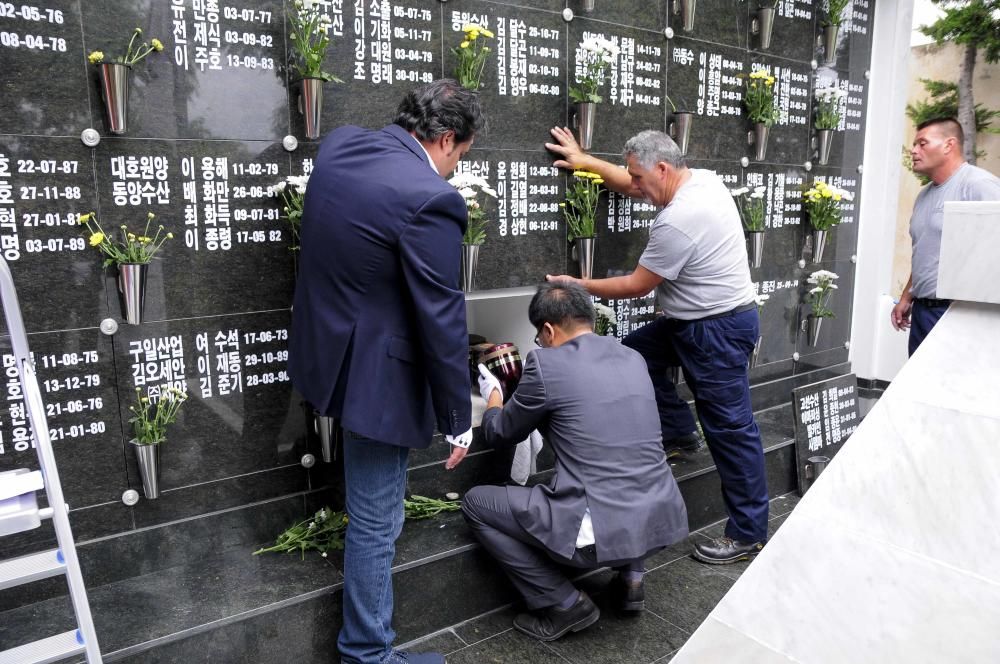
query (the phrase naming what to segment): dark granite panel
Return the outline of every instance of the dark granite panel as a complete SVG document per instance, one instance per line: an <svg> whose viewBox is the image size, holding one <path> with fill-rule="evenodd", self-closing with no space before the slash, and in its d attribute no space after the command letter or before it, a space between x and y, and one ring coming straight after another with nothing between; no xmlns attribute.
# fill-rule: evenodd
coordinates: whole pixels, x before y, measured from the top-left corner
<svg viewBox="0 0 1000 664"><path fill-rule="evenodd" d="M429 637L421 639L416 642L407 644L401 648L408 652L426 653L435 652L448 655L466 647L468 645L457 636L453 631L449 629Z"/></svg>
<svg viewBox="0 0 1000 664"><path fill-rule="evenodd" d="M0 28L5 33L1 47L3 55L4 74L0 102L0 133L48 135L78 135L84 129L93 125L86 99L89 91L80 26L80 3L76 0L51 0L42 4L4 3L0 16Z"/></svg>
<svg viewBox="0 0 1000 664"><path fill-rule="evenodd" d="M121 55L135 26L143 29L145 38L159 38L165 47L161 53L154 53L134 67L131 75L127 135L134 137L277 140L288 133L284 24L280 0L231 0L222 7L193 2L171 3L136 3L131 0L103 0L99 2L82 2L84 39L87 52L100 49L109 58ZM87 65L93 123L104 133L106 126L96 67Z"/></svg>
<svg viewBox="0 0 1000 664"><path fill-rule="evenodd" d="M648 241L648 230L656 216L658 208L650 203L609 191L600 201L596 223L598 238L595 250L593 276L597 278L619 275L630 272L635 269Z"/></svg>
<svg viewBox="0 0 1000 664"><path fill-rule="evenodd" d="M597 92L604 100L597 106L592 152L616 155L617 161L627 139L643 130L650 129L665 130L668 105L665 100L668 43L660 32L625 28L579 17L570 24L568 57L570 66L567 76L569 82L575 81L577 75L583 72L581 43L589 39L597 38L613 42L620 50L619 57L608 66L606 82ZM566 125L572 127L574 110L571 104Z"/></svg>
<svg viewBox="0 0 1000 664"><path fill-rule="evenodd" d="M799 323L800 287L803 280L801 276L795 274L796 278L773 278L789 275L788 268L766 267L762 266L759 271L758 293L769 296L761 310L760 322L761 346L758 357L758 362L766 363L791 359L794 352ZM793 234L794 228L767 231L765 242L765 252L769 240L777 240L784 239Z"/></svg>
<svg viewBox="0 0 1000 664"><path fill-rule="evenodd" d="M829 376L841 375L850 371L849 367L842 368L848 362L849 350L843 346L836 346L830 349L804 354L796 365L797 370L809 373L816 377L811 382L817 381Z"/></svg>
<svg viewBox="0 0 1000 664"><path fill-rule="evenodd" d="M743 106L743 79L749 72L746 50L707 43L679 36L669 41L670 55L668 66L667 91L676 108L694 113L687 156L694 159L719 159L739 161L741 157L751 154L746 135L750 128Z"/></svg>
<svg viewBox="0 0 1000 664"><path fill-rule="evenodd" d="M457 168L456 172L470 172L486 179L499 195L496 200L484 194L478 196L488 219L486 240L480 249L475 287L479 290L535 285L547 274L560 274L568 251L564 218L558 205L564 198L565 176L551 164L549 153L506 150L481 150L474 147Z"/></svg>
<svg viewBox="0 0 1000 664"><path fill-rule="evenodd" d="M744 49L748 48L750 18L748 4L739 0L702 0L696 3L695 23L691 32L684 32L680 0L671 0L668 9L668 23L677 36L690 37L698 40L738 47Z"/></svg>
<svg viewBox="0 0 1000 664"><path fill-rule="evenodd" d="M341 620L341 607L338 594L328 594L279 610L266 613L214 628L177 641L168 642L117 660L125 664L215 664L226 662L246 664L269 661L286 661L298 664L335 664L340 661L337 651L336 642Z"/></svg>
<svg viewBox="0 0 1000 664"><path fill-rule="evenodd" d="M568 0L566 4L574 13L574 19L589 19L646 29L662 33L667 24L667 7L670 0L602 0L593 3L594 9L589 12L585 10L583 0Z"/></svg>
<svg viewBox="0 0 1000 664"><path fill-rule="evenodd" d="M561 123L566 113L566 25L560 14L521 7L511 7L474 0L456 0L443 5L444 45L444 74L453 77L458 59L452 52L462 41L462 26L471 20L495 33L495 38L480 37L491 50L483 69L480 94L487 121L487 130L475 140L476 147L486 148L538 150L549 137L548 130L554 125Z"/></svg>
<svg viewBox="0 0 1000 664"><path fill-rule="evenodd" d="M609 608L601 613L601 619L589 628L548 644L550 648L570 661L592 664L646 664L665 652L671 651L681 646L688 636L688 632L649 611L643 611L637 616L621 616Z"/></svg>
<svg viewBox="0 0 1000 664"><path fill-rule="evenodd" d="M810 151L809 145L810 127L812 123L811 110L811 70L808 64L786 60L763 54L752 54L749 58L748 73L760 69L766 71L776 78L774 86L775 100L779 113L778 119L770 129L767 151L766 161L793 164L801 164L809 159Z"/></svg>
<svg viewBox="0 0 1000 664"><path fill-rule="evenodd" d="M333 42L326 56L326 69L343 80L343 84L325 83L320 131L324 134L341 125L350 124L373 128L384 126L393 120L398 103L406 93L419 85L441 77L443 72L442 12L447 8L436 0L406 0L388 5L365 3L331 3L325 8L334 22L330 32ZM289 85L292 133L300 139L304 139L304 120L297 109L301 85L292 74Z"/></svg>
<svg viewBox="0 0 1000 664"><path fill-rule="evenodd" d="M33 353L50 436L66 501L75 508L117 500L127 485L121 440L122 420L117 408L114 359L111 339L95 328L29 335L29 345ZM23 467L37 468L38 464L9 337L0 337L0 351L3 361L6 401L0 415L0 471Z"/></svg>
<svg viewBox="0 0 1000 664"><path fill-rule="evenodd" d="M513 448L498 451L484 451L470 454L453 470L445 470L443 463L425 466L409 470L407 476L408 493L439 498L450 492L464 493L471 487L482 484L504 484L508 482L513 454Z"/></svg>
<svg viewBox="0 0 1000 664"><path fill-rule="evenodd" d="M305 429L298 397L293 393L286 371L289 318L286 310L242 316L177 320L120 328L116 339L117 373L122 395L121 416L127 419L128 407L134 403L136 390L155 398L163 387L170 384L186 391L190 397L183 407L163 449L161 480L165 491L299 463Z"/></svg>
<svg viewBox="0 0 1000 664"><path fill-rule="evenodd" d="M95 326L107 313L106 296L100 289L101 258L88 246L87 235L77 223L80 214L97 208L91 151L75 138L48 138L9 135L0 137L0 252L11 268L27 331L37 331Z"/></svg>
<svg viewBox="0 0 1000 664"><path fill-rule="evenodd" d="M802 228L803 224L802 191L812 179L803 167L792 165L777 165L753 163L742 172L742 184L751 188L765 186L765 230L763 260L760 268L752 269L754 278L764 281L764 275L781 276L776 280L779 284L788 280L788 272L796 267L802 250ZM760 293L769 294L771 285L762 282Z"/></svg>
<svg viewBox="0 0 1000 664"><path fill-rule="evenodd" d="M302 495L296 495L270 501L260 502L244 507L218 512L202 518L183 520L157 527L143 528L112 537L83 541L78 537L78 551L84 578L89 589L132 577L159 571L191 561L209 558L221 551L236 549L249 553L263 544L270 544L280 532L304 516ZM6 590L0 598L0 611L65 594L67 587L64 579L57 578ZM120 512L131 512L131 508L118 503L106 507L117 507ZM80 511L70 513L72 523L76 527Z"/></svg>
<svg viewBox="0 0 1000 664"><path fill-rule="evenodd" d="M268 187L283 179L288 172L288 158L279 144L260 142L178 142L105 139L95 151L101 201L100 218L106 231L127 223L130 230L145 227L147 211L157 215L152 228L161 225L175 237L167 241L149 269L144 320L236 313L290 307L294 273L289 246L291 239L276 198L268 195ZM108 299L116 298L113 271L109 270Z"/></svg>
<svg viewBox="0 0 1000 664"><path fill-rule="evenodd" d="M788 396L783 394L777 397L765 388L774 382L789 376L793 374L793 360L789 358L781 360L759 364L754 369L750 370L751 388L751 398L755 409L770 407L781 401L785 400Z"/></svg>
<svg viewBox="0 0 1000 664"><path fill-rule="evenodd" d="M320 557L274 556L251 556L243 551L235 550L228 554L155 573L91 589L88 596L102 650L109 653L134 648L141 651L149 647L149 641L201 628L211 622L224 620L311 592L326 590L331 593L341 582L340 572ZM67 597L61 597L4 612L0 617L0 648L34 640L70 629L76 623ZM336 601L327 595L331 604Z"/></svg>
<svg viewBox="0 0 1000 664"><path fill-rule="evenodd" d="M517 595L499 567L484 550L476 549L445 558L430 565L423 565L393 574L395 602L393 624L399 642L405 642L456 623L470 616L478 615L515 601ZM460 592L461 587L474 587L475 592Z"/></svg>
<svg viewBox="0 0 1000 664"><path fill-rule="evenodd" d="M813 57L815 45L814 30L816 12L812 0L785 0L776 3L772 33L772 41L770 47L766 49L761 48L760 34L750 34L750 50L760 51L803 62L809 62ZM756 3L749 3L752 21L757 15L757 7L767 6L773 3L760 2Z"/></svg>

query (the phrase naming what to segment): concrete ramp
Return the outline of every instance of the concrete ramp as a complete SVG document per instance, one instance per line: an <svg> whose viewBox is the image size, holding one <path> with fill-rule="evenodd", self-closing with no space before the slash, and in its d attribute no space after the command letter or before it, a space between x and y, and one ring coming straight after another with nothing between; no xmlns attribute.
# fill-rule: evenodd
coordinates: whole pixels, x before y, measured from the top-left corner
<svg viewBox="0 0 1000 664"><path fill-rule="evenodd" d="M759 556L672 660L673 664L794 662L824 664L915 662L979 663L1000 662L1000 305L957 301L902 370L852 437Z"/></svg>

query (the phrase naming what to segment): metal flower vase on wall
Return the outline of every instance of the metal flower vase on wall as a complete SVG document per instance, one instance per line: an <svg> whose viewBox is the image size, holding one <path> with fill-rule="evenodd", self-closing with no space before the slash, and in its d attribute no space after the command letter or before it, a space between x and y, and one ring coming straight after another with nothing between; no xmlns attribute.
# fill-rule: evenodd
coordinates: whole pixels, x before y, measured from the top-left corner
<svg viewBox="0 0 1000 664"><path fill-rule="evenodd" d="M839 34L839 25L828 24L824 26L821 41L824 52L824 64L827 66L834 66L836 63L836 56L837 42Z"/></svg>
<svg viewBox="0 0 1000 664"><path fill-rule="evenodd" d="M132 66L115 63L99 63L98 68L99 76L109 132L118 135L125 134L127 130L128 102L129 90L129 76Z"/></svg>
<svg viewBox="0 0 1000 664"><path fill-rule="evenodd" d="M462 290L467 293L471 292L475 290L475 277L478 261L479 252L481 245L477 244L462 243L461 266L461 282Z"/></svg>
<svg viewBox="0 0 1000 664"><path fill-rule="evenodd" d="M694 25L696 6L696 0L674 0L674 14L682 17L682 27L685 32L692 32Z"/></svg>
<svg viewBox="0 0 1000 664"><path fill-rule="evenodd" d="M775 7L760 7L756 16L752 22L751 29L753 33L759 35L760 49L765 50L770 48L772 39L775 11Z"/></svg>
<svg viewBox="0 0 1000 664"><path fill-rule="evenodd" d="M304 78L301 82L301 90L298 103L299 111L304 117L305 134L308 139L317 139L320 135L320 124L322 112L323 94L323 86L324 80L320 78Z"/></svg>
<svg viewBox="0 0 1000 664"><path fill-rule="evenodd" d="M160 448L164 441L156 443L139 443L136 438L129 441L134 449L145 497L150 500L159 498L160 493Z"/></svg>
<svg viewBox="0 0 1000 664"><path fill-rule="evenodd" d="M583 150L591 150L593 137L597 104L593 102L580 102L575 105L573 116L573 126L577 131L577 140Z"/></svg>
<svg viewBox="0 0 1000 664"><path fill-rule="evenodd" d="M763 255L764 237L764 231L746 231L749 262L752 268L757 268L761 267Z"/></svg>
<svg viewBox="0 0 1000 664"><path fill-rule="evenodd" d="M595 8L595 0L582 0L582 10L587 13L593 12Z"/></svg>
<svg viewBox="0 0 1000 664"><path fill-rule="evenodd" d="M755 368L758 364L760 351L761 349L763 336L762 335L758 337L753 350L750 356L749 361L748 368L751 369Z"/></svg>
<svg viewBox="0 0 1000 664"><path fill-rule="evenodd" d="M812 232L812 245L813 251L812 262L817 263L823 260L824 253L828 235L828 230L818 230L814 229Z"/></svg>
<svg viewBox="0 0 1000 664"><path fill-rule="evenodd" d="M834 129L817 129L817 138L818 160L820 165L827 165L829 161L831 147Z"/></svg>
<svg viewBox="0 0 1000 664"><path fill-rule="evenodd" d="M314 430L319 438L322 458L325 463L331 463L334 457L333 451L334 445L335 429L334 418L322 415L317 411L313 410L313 414Z"/></svg>
<svg viewBox="0 0 1000 664"><path fill-rule="evenodd" d="M686 111L675 111L668 128L669 134L675 141L680 149L683 156L687 155L691 130L693 122L693 113Z"/></svg>
<svg viewBox="0 0 1000 664"><path fill-rule="evenodd" d="M807 342L810 347L816 347L817 345L823 319L824 318L809 314L807 321Z"/></svg>
<svg viewBox="0 0 1000 664"><path fill-rule="evenodd" d="M131 263L118 265L117 283L122 316L127 324L138 325L142 323L143 317L148 264L137 264Z"/></svg>
<svg viewBox="0 0 1000 664"><path fill-rule="evenodd" d="M574 239L573 254L578 263L581 278L588 279L592 278L595 247L596 243L596 237L592 236L590 237L578 237Z"/></svg>
<svg viewBox="0 0 1000 664"><path fill-rule="evenodd" d="M769 135L769 126L763 122L754 122L752 131L748 132L748 144L754 146L755 150L754 157L756 161L763 161L766 157L767 146Z"/></svg>

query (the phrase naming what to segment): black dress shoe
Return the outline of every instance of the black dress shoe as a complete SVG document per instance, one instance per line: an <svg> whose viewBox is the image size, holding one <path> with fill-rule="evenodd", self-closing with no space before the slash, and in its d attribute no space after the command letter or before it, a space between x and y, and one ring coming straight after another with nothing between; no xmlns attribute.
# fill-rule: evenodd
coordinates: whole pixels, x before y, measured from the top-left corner
<svg viewBox="0 0 1000 664"><path fill-rule="evenodd" d="M680 436L664 441L663 443L667 458L672 458L686 452L695 452L699 450L704 446L704 442L697 432L692 433Z"/></svg>
<svg viewBox="0 0 1000 664"><path fill-rule="evenodd" d="M518 614L513 621L514 627L520 631L541 641L553 641L571 631L575 632L580 631L596 622L600 616L600 610L582 590L576 604L566 610L553 606L531 613Z"/></svg>
<svg viewBox="0 0 1000 664"><path fill-rule="evenodd" d="M700 543L695 545L693 557L701 562L711 564L729 564L749 559L757 555L765 545L761 542L743 542L726 537L711 539L708 543Z"/></svg>
<svg viewBox="0 0 1000 664"><path fill-rule="evenodd" d="M644 581L641 577L638 581L629 581L620 573L614 577L611 588L615 604L619 611L628 613L633 612L641 612L644 608Z"/></svg>

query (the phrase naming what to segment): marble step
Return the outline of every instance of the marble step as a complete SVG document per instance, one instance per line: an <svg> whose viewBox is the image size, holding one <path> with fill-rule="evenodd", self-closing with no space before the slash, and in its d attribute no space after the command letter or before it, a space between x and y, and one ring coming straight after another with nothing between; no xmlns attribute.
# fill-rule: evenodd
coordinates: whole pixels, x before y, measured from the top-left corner
<svg viewBox="0 0 1000 664"><path fill-rule="evenodd" d="M282 555L250 556L254 543L266 542L291 521L323 504L330 494L319 491L190 520L138 534L131 539L111 538L80 547L82 558L91 560L87 578L98 632L107 661L149 662L206 661L224 656L225 661L266 661L268 653L302 662L331 662L339 621L339 560ZM458 514L435 520L407 524L400 540L393 573L396 592L396 628L399 642L411 640L514 601L513 593L499 569L478 547ZM44 600L14 606L0 613L0 648L6 648L72 627L73 619L68 597L54 594ZM724 516L717 476L707 449L671 463L687 502L692 530ZM409 484L413 493L435 493L446 487L460 492L510 463L487 451L471 455L460 467L467 471L446 476L433 449L413 458ZM791 407L786 404L756 413L765 443L769 483L773 496L794 489Z"/></svg>

